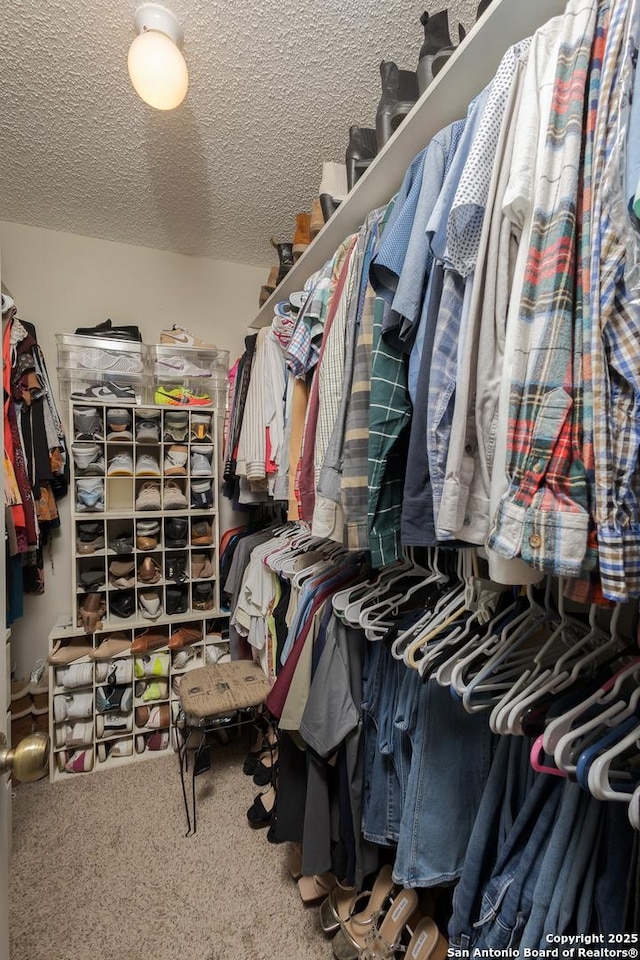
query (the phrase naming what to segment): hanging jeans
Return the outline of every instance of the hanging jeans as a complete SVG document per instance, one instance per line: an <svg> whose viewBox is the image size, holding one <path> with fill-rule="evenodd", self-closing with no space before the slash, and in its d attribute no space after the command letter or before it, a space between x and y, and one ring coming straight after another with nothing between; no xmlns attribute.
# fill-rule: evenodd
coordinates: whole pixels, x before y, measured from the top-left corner
<svg viewBox="0 0 640 960"><path fill-rule="evenodd" d="M396 713L396 725L408 733L412 744L411 764L393 874L395 881L407 887L429 887L451 882L460 876L469 840L490 768L494 739L483 713L470 715L452 697L449 690L431 679L417 684L417 695L410 699L411 710L407 715Z"/></svg>

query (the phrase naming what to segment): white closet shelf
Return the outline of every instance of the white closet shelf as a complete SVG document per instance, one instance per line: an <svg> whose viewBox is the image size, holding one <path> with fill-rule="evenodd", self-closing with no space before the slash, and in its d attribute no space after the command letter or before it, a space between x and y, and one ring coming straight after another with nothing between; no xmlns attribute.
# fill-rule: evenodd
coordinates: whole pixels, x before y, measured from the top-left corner
<svg viewBox="0 0 640 960"><path fill-rule="evenodd" d="M551 18L564 12L565 0L537 0L528 3L521 0L501 0L492 4L457 49L339 207L260 310L252 324L256 328L267 326L272 322L274 305L302 288L305 280L329 259L346 236L357 231L370 211L387 203L399 186L411 161L439 130L450 123L465 116L469 103L493 77L503 55L509 46L530 35Z"/></svg>

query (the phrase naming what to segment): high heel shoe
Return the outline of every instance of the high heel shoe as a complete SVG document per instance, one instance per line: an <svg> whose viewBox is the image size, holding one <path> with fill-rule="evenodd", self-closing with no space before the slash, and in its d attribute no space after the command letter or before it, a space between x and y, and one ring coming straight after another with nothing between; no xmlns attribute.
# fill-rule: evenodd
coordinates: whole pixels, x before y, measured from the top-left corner
<svg viewBox="0 0 640 960"><path fill-rule="evenodd" d="M273 781L274 774L277 773L279 753L278 749L279 741L275 726L270 725L265 736L263 749L257 760L253 773L253 777L254 783L258 786L265 786Z"/></svg>
<svg viewBox="0 0 640 960"><path fill-rule="evenodd" d="M106 604L103 595L99 593L89 593L84 597L79 609L79 615L83 628L88 634L92 634L98 630L102 630L102 617L106 611Z"/></svg>
<svg viewBox="0 0 640 960"><path fill-rule="evenodd" d="M380 917L385 913L399 889L392 879L392 869L390 865L383 865L374 883L366 905L357 913L351 912L347 920L340 920L340 928L337 932L332 942L332 949L337 960L358 960L360 953L364 948L367 937ZM354 904L354 908L360 905L360 897ZM361 896L366 899L366 892Z"/></svg>
<svg viewBox="0 0 640 960"><path fill-rule="evenodd" d="M429 917L423 917L414 928L405 955L413 960L445 960L448 954L448 942L441 934L434 920Z"/></svg>
<svg viewBox="0 0 640 960"><path fill-rule="evenodd" d="M247 818L250 824L253 828L257 828L267 826L271 823L275 804L276 796L275 786L271 786L267 791L256 796L252 805L247 812Z"/></svg>
<svg viewBox="0 0 640 960"><path fill-rule="evenodd" d="M385 960L389 957L393 957L400 946L402 937L407 925L416 912L418 904L418 895L415 889L403 889L395 898L379 927L373 927L367 936L364 948L360 955L360 960Z"/></svg>

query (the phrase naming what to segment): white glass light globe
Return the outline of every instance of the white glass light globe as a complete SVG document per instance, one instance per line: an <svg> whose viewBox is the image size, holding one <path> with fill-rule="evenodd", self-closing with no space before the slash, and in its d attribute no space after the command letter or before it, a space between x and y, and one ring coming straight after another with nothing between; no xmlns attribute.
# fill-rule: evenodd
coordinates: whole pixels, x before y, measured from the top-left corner
<svg viewBox="0 0 640 960"><path fill-rule="evenodd" d="M139 34L132 43L128 55L128 70L134 88L143 101L159 110L171 110L180 105L184 99L188 86L188 70L182 53L173 41L165 34L156 30L148 30Z"/></svg>

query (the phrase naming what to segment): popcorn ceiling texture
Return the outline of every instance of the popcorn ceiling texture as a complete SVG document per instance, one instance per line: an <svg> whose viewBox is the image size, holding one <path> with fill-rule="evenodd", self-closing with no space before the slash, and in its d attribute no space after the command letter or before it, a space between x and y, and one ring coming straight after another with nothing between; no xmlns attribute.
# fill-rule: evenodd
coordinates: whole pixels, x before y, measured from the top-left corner
<svg viewBox="0 0 640 960"><path fill-rule="evenodd" d="M379 64L382 59L395 60L402 69L415 69L423 34L419 19L425 4L403 0L323 0L319 2L257 0L251 5L234 0L165 0L182 22L191 85L184 104L174 112L159 113L141 102L130 85L126 64L137 0L46 0L5 0L0 26L3 55L0 61L0 215L3 219L172 251L255 264L277 262L268 238L290 239L296 211L309 209L318 189L323 160L342 160L351 123L373 127L380 91ZM459 0L450 8L450 30L456 39L459 20L468 28L475 21L476 0Z"/></svg>

